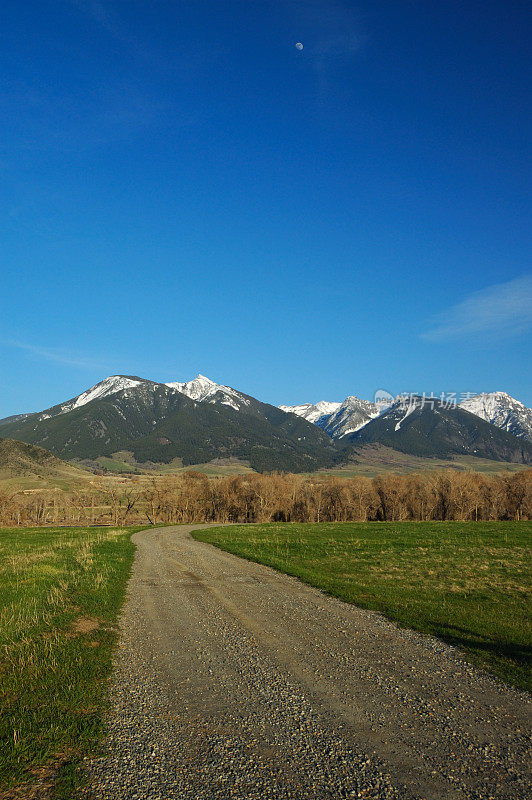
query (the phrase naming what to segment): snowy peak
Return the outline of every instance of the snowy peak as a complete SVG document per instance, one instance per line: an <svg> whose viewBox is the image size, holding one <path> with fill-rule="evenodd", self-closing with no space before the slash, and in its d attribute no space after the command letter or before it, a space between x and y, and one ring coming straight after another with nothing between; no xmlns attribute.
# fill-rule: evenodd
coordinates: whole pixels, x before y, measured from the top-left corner
<svg viewBox="0 0 532 800"><path fill-rule="evenodd" d="M249 405L249 400L243 395L230 387L217 384L205 376L199 374L196 378L187 382L171 382L164 384L170 388L176 390L186 395L193 400L197 402L219 403L230 407L237 410Z"/></svg>
<svg viewBox="0 0 532 800"><path fill-rule="evenodd" d="M355 396L350 396L341 403L324 401L314 404L307 403L294 406L279 405L280 409L288 413L294 413L319 426L335 440L356 431L380 413L378 407L369 401L361 400Z"/></svg>
<svg viewBox="0 0 532 800"><path fill-rule="evenodd" d="M165 384L170 388L177 390L198 402L202 402L219 388L218 385L205 376L199 374L196 378L187 382L169 382Z"/></svg>
<svg viewBox="0 0 532 800"><path fill-rule="evenodd" d="M154 387L160 385L151 381L134 376L114 375L106 378L85 391L79 395L67 401L38 414L38 419L43 420L70 412L83 406L93 401L102 399L116 394L125 390L137 391L139 387L143 386Z"/></svg>
<svg viewBox="0 0 532 800"><path fill-rule="evenodd" d="M321 401L315 404L306 403L292 406L284 405L280 405L279 408L287 413L292 413L305 419L310 422L315 423L323 416L334 413L339 408L341 404L337 402Z"/></svg>
<svg viewBox="0 0 532 800"><path fill-rule="evenodd" d="M94 400L103 398L121 391L125 389L130 389L149 382L143 379L119 375L110 376L98 383L75 398L61 405L61 414L82 406Z"/></svg>
<svg viewBox="0 0 532 800"><path fill-rule="evenodd" d="M322 417L317 424L330 435L332 439L337 439L359 430L363 427L372 419L379 415L380 411L376 404L366 400L362 400L353 395L346 398L332 414Z"/></svg>
<svg viewBox="0 0 532 800"><path fill-rule="evenodd" d="M459 403L461 408L472 413L490 423L519 437L532 441L532 410L528 408L521 402L501 390L489 393L480 393Z"/></svg>

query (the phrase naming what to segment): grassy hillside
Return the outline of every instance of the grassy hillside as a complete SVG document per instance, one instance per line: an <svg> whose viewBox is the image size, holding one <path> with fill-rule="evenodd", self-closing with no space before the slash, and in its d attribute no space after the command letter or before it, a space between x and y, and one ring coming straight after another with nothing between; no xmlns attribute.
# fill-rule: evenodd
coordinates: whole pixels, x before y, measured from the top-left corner
<svg viewBox="0 0 532 800"><path fill-rule="evenodd" d="M313 475L334 475L347 478L359 475L370 477L389 472L399 474L453 469L486 473L516 472L523 471L523 464L464 455L451 458L422 457L403 452L377 443L371 443L358 446L350 452L350 459L347 463L325 470L317 470Z"/></svg>
<svg viewBox="0 0 532 800"><path fill-rule="evenodd" d="M41 447L10 439L0 439L0 486L24 489L56 487L67 488L77 484L82 484L91 478L91 474L63 461Z"/></svg>
<svg viewBox="0 0 532 800"><path fill-rule="evenodd" d="M450 469L492 473L523 471L523 464L464 456L447 459L417 457L379 444L368 444L360 447L351 453L349 462L325 469L318 469L307 474L317 476L333 475L340 477L352 477L358 475L370 477L389 472L400 474ZM120 451L109 457L101 457L90 462L81 462L81 466L96 469L100 468L111 474L156 476L166 474L179 474L189 470L196 471L214 477L248 474L253 471L248 463L235 458L218 459L202 464L184 465L182 459L175 459L167 464L137 463L131 451Z"/></svg>
<svg viewBox="0 0 532 800"><path fill-rule="evenodd" d="M198 531L193 536L243 557L260 562L297 577L351 603L381 612L401 625L435 635L460 648L475 664L488 668L504 680L524 688L532 689L530 663L532 636L529 608L532 573L530 555L532 522L424 523L395 523L264 524L253 526L236 526Z"/></svg>

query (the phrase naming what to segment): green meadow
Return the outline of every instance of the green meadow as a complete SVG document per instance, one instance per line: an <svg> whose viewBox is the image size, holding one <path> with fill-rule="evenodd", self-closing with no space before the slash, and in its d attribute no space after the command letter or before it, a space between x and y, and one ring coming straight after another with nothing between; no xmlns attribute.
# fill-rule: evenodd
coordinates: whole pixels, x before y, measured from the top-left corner
<svg viewBox="0 0 532 800"><path fill-rule="evenodd" d="M0 529L0 699L2 711L0 718L0 793L17 790L17 797L32 796L37 781L46 787L46 796L72 798L78 778L77 764L97 743L102 733L107 681L111 669L113 648L117 639L117 621L134 555L131 533L143 527L126 529L90 528L36 529Z"/></svg>
<svg viewBox="0 0 532 800"><path fill-rule="evenodd" d="M436 636L460 648L473 663L489 670L500 678L521 688L531 689L530 655L532 642L530 610L531 566L530 549L532 522L432 522L399 522L393 523L262 524L251 526L244 525L202 530L193 534L196 538L248 559L257 561L294 576L335 596L361 607L379 611L400 625Z"/></svg>

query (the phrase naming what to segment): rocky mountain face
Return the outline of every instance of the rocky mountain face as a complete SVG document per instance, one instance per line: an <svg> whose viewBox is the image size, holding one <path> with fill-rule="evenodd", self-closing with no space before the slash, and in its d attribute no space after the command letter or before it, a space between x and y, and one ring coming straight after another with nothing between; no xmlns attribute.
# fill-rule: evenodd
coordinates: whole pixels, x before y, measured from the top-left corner
<svg viewBox="0 0 532 800"><path fill-rule="evenodd" d="M527 464L532 463L532 444L483 420L478 416L458 406L444 407L437 398L408 397L395 403L388 409L356 432L343 437L339 443L346 453L364 444L377 443L415 456L449 458L466 455L489 459Z"/></svg>
<svg viewBox="0 0 532 800"><path fill-rule="evenodd" d="M527 408L524 404L502 391L498 391L490 393L481 393L459 403L460 407L478 416L488 422L514 435L532 442L532 409Z"/></svg>
<svg viewBox="0 0 532 800"><path fill-rule="evenodd" d="M379 415L380 411L378 407L372 402L359 399L355 396L349 396L333 413L322 416L315 423L320 427L334 439L339 439L360 429L372 419Z"/></svg>
<svg viewBox="0 0 532 800"><path fill-rule="evenodd" d="M292 406L280 405L279 408L287 413L295 414L315 424L321 428L333 439L338 439L345 435L356 431L371 419L378 415L379 411L374 403L360 399L354 396L350 396L341 403L337 402L321 401L315 404L306 403Z"/></svg>

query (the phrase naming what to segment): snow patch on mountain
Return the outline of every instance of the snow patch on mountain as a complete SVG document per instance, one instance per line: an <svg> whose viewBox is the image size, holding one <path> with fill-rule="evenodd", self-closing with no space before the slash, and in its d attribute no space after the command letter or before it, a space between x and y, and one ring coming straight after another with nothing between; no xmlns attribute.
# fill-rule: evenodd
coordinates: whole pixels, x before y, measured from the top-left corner
<svg viewBox="0 0 532 800"><path fill-rule="evenodd" d="M334 413L342 404L338 402L321 401L315 404L307 403L292 406L288 405L280 405L279 408L287 413L293 413L305 419L310 422L315 423L323 416Z"/></svg>
<svg viewBox="0 0 532 800"><path fill-rule="evenodd" d="M243 395L230 387L217 384L205 376L199 374L196 378L187 382L169 382L164 385L170 388L176 390L186 395L190 398L197 402L207 402L212 404L219 403L230 407L237 411L250 404L248 399Z"/></svg>
<svg viewBox="0 0 532 800"><path fill-rule="evenodd" d="M419 403L411 402L406 408L404 415L401 419L398 420L394 427L394 431L399 431L401 427L402 422L420 405ZM401 404L400 403L400 407L402 406L404 409L404 405Z"/></svg>

